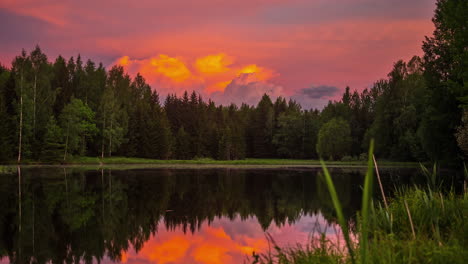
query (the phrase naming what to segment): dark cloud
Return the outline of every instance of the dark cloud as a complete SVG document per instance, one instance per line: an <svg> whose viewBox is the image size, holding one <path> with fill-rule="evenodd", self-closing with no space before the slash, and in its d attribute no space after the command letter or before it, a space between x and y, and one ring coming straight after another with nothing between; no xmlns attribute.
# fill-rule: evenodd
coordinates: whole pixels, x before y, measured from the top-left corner
<svg viewBox="0 0 468 264"><path fill-rule="evenodd" d="M0 8L0 36L2 36L0 46L0 64L9 65L14 56L20 54L22 48L28 50L32 48L37 44L41 44L42 36L44 36L44 32L49 25L44 21L31 17L18 15L10 12L8 10Z"/></svg>
<svg viewBox="0 0 468 264"><path fill-rule="evenodd" d="M300 91L300 95L301 94L308 97L312 99L319 99L325 97L330 97L335 95L340 89L334 86L321 85L319 86L313 86L309 88L305 88Z"/></svg>

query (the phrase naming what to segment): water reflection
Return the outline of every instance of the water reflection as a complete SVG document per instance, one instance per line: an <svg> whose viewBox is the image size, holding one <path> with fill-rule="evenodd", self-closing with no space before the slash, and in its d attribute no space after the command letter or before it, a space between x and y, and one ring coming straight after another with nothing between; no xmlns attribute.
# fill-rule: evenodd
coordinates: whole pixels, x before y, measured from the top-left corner
<svg viewBox="0 0 468 264"><path fill-rule="evenodd" d="M170 231L164 228L160 230L146 242L138 253L132 248L122 255L122 262L127 263L202 263L208 264L229 263L244 263L246 256L250 256L254 252L263 252L267 251L269 246L262 228L255 217L242 220L238 217L231 219L224 217L215 220L210 224L204 223L198 231L193 233L186 233L180 228ZM272 235L279 243L285 245L287 244L294 245L298 243L306 244L309 239L310 230L318 225L328 231L331 238L335 237L335 231L332 227L324 218L319 215L301 217L295 224L287 224L280 227L273 223L266 231Z"/></svg>
<svg viewBox="0 0 468 264"><path fill-rule="evenodd" d="M306 242L308 236L315 226L334 235L333 225L335 217L325 184L317 174L319 170L242 170L228 169L206 170L108 170L88 171L66 168L24 168L10 174L0 175L0 262L10 263L38 262L69 263L117 262L140 263L148 262L167 263L238 263L254 250L259 253L268 247L264 232L268 230L279 243ZM353 216L360 203L360 185L362 181L362 171L335 169L332 173L347 218Z"/></svg>

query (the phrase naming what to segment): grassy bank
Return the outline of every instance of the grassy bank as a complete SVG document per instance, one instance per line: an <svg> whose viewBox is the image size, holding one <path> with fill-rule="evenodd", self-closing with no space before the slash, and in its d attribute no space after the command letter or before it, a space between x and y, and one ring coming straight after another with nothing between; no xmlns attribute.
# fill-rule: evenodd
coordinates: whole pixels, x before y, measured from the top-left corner
<svg viewBox="0 0 468 264"><path fill-rule="evenodd" d="M393 198L387 198L383 195L383 201L373 201L371 197L374 175L374 161L370 158L363 188L363 195L361 211L357 213L356 223L351 225L345 221L332 179L325 165L323 165L324 175L336 213L337 222L341 228L341 232L344 242L340 245L328 239L325 234L311 234L312 239L308 245L285 248L278 247L271 236L270 241L273 247L269 252L259 255L253 255L253 264L297 264L320 263L386 263L465 263L468 259L468 193L466 188L468 173L465 168L465 179L462 193L455 194L453 190L447 193L441 190L437 178L435 166L432 172L423 167L422 173L426 175L428 183L426 188L416 187L399 189ZM384 188L374 183L379 192L385 193Z"/></svg>
<svg viewBox="0 0 468 264"><path fill-rule="evenodd" d="M290 248L281 248L274 245L272 252L257 256L257 261L252 263L270 264L343 263L458 263L465 263L468 259L468 195L456 195L452 193L444 195L439 192L430 192L420 189L411 189L402 191L391 201L387 210L378 205L374 206L370 212L368 231L369 242L366 247L365 259L363 254L362 241L351 242L351 247L354 253L354 261L350 256L347 249L338 246L324 236L317 237L306 246L298 246ZM354 231L362 238L363 232L362 227ZM407 211L405 203L409 206ZM408 218L411 214L411 222Z"/></svg>

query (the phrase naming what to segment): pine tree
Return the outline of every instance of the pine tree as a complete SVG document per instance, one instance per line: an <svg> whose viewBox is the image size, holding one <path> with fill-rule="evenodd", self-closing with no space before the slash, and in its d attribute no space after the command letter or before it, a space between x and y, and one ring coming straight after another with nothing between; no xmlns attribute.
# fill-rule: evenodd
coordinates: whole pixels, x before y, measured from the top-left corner
<svg viewBox="0 0 468 264"><path fill-rule="evenodd" d="M7 161L12 159L14 146L13 144L14 140L13 136L15 131L13 130L14 124L12 116L13 112L11 108L12 108L12 102L14 91L14 85L12 76L10 71L1 65L0 66L0 131L0 161Z"/></svg>
<svg viewBox="0 0 468 264"><path fill-rule="evenodd" d="M189 150L190 144L190 136L186 132L183 126L178 130L176 137L176 153L175 158L178 159L189 159L193 158L190 153L190 148Z"/></svg>
<svg viewBox="0 0 468 264"><path fill-rule="evenodd" d="M46 133L44 139L44 146L41 153L41 161L53 162L57 162L62 160L62 155L64 152L64 147L62 129L58 125L54 117L52 115L47 124L46 129Z"/></svg>

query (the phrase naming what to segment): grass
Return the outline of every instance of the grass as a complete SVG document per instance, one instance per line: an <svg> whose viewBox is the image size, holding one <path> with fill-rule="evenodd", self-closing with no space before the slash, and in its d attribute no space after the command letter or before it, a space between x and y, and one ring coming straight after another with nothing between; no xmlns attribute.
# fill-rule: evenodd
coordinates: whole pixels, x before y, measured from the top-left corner
<svg viewBox="0 0 468 264"><path fill-rule="evenodd" d="M357 223L352 235L344 218L341 205L335 190L334 184L324 162L322 162L324 176L337 216L337 221L341 228L346 247L339 247L326 238L325 234L310 236L313 238L308 245L285 248L278 247L271 236L269 240L274 246L270 252L254 256L253 264L298 264L321 263L381 263L385 264L398 263L465 263L468 259L468 194L465 187L462 194L455 194L453 190L447 193L443 192L437 183L436 164L431 171L422 166L422 172L427 176L428 182L427 187L400 188L393 198L389 199L388 205L384 206L378 201L372 201L373 161L373 143L370 145L368 166L363 188L362 208L357 217ZM468 172L465 168L465 186L468 179ZM357 238L351 240L353 234Z"/></svg>

